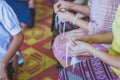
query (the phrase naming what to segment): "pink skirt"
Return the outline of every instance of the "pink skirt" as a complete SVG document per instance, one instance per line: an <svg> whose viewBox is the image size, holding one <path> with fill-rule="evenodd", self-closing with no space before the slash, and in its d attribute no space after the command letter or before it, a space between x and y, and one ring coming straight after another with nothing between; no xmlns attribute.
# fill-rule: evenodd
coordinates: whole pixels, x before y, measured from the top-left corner
<svg viewBox="0 0 120 80"><path fill-rule="evenodd" d="M75 36L77 34L81 35L78 37L88 35L88 32L85 31L80 29L80 31L78 32L73 32L72 36L67 36L69 32L67 33L66 31L64 38L62 34L61 34L56 37L54 42L52 46L52 49L55 56L56 57L60 59L65 60L66 56L66 46L70 38L71 37ZM100 49L104 51L107 51L109 49L100 44L93 44L94 47L95 45L95 47ZM72 57L74 55L72 55L68 53L68 57ZM75 34L75 35L74 36L74 34Z"/></svg>
<svg viewBox="0 0 120 80"><path fill-rule="evenodd" d="M59 76L58 80L119 80L118 76L114 73L110 67L100 60L95 58L92 58L85 61L82 61L76 64L74 69L73 71L73 66L66 67L66 68L61 71Z"/></svg>

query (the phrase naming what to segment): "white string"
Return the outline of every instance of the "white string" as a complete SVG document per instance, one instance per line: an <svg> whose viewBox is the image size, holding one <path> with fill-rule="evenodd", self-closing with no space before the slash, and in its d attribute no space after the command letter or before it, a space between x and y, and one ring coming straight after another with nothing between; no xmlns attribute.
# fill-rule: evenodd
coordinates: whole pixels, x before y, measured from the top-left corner
<svg viewBox="0 0 120 80"><path fill-rule="evenodd" d="M70 66L71 65L73 65L73 70L72 70L73 72L75 68L75 64L81 61L79 60L78 60L75 56L71 58ZM69 50L69 43L67 43L66 46L66 67L68 67L68 56L69 52L68 54Z"/></svg>
<svg viewBox="0 0 120 80"><path fill-rule="evenodd" d="M74 26L76 21L78 17L78 16L75 16L73 20L73 24Z"/></svg>
<svg viewBox="0 0 120 80"><path fill-rule="evenodd" d="M61 25L61 21L59 19L59 23L60 21L58 28L59 26L59 33L62 34L62 33L61 29L62 31Z"/></svg>
<svg viewBox="0 0 120 80"><path fill-rule="evenodd" d="M73 65L73 70L72 70L74 73L75 65L76 63L80 62L75 56L71 58L70 66L71 65Z"/></svg>
<svg viewBox="0 0 120 80"><path fill-rule="evenodd" d="M59 18L57 14L56 13L55 20L55 25L57 29L60 29L58 30L61 35L62 33L62 38L64 38L64 35L66 23L59 20ZM63 28L61 28L61 23L63 23ZM61 30L62 30L62 31L61 32Z"/></svg>
<svg viewBox="0 0 120 80"><path fill-rule="evenodd" d="M68 65L68 54L69 48L68 50L69 44L67 42L66 49L66 68Z"/></svg>
<svg viewBox="0 0 120 80"><path fill-rule="evenodd" d="M61 28L61 23L62 23L59 19L58 15L56 13L56 18L55 16L56 20L55 18L56 23L55 21L56 25L56 29L58 25L59 31L61 33L63 33L62 38L64 38L65 27L66 25L64 21L63 24L63 30ZM74 55L74 58L73 56L70 64L73 65L73 70L74 72L75 64L79 62L79 61ZM66 68L68 65L68 54L69 48L68 50L69 44L67 42L66 49ZM76 16L73 20L73 26L78 17ZM65 9L61 9L63 11L67 11ZM60 31L62 30L63 32Z"/></svg>
<svg viewBox="0 0 120 80"><path fill-rule="evenodd" d="M63 33L62 38L64 38L65 34L65 30L66 24L64 21L63 26Z"/></svg>

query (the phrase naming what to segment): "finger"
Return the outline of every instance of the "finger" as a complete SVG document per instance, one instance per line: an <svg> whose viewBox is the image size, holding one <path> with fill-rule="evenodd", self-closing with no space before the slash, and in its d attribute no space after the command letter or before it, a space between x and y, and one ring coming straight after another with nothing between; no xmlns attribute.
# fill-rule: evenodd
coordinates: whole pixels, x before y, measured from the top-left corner
<svg viewBox="0 0 120 80"><path fill-rule="evenodd" d="M70 42L71 45L75 46L76 44L76 42L75 41L71 39Z"/></svg>
<svg viewBox="0 0 120 80"><path fill-rule="evenodd" d="M58 12L61 6L61 4L59 0L56 4L55 2L54 9L55 13Z"/></svg>
<svg viewBox="0 0 120 80"><path fill-rule="evenodd" d="M71 45L69 45L68 48L71 53L74 53L74 47Z"/></svg>

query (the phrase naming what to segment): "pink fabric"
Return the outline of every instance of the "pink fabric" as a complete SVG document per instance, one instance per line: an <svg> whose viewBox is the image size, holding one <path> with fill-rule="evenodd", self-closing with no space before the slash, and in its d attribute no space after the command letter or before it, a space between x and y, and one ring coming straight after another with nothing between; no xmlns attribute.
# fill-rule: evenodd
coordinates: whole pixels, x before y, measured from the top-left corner
<svg viewBox="0 0 120 80"><path fill-rule="evenodd" d="M119 6L120 0L89 0L88 5L90 8L91 9L90 14L90 22L88 28L89 28L89 32L88 33L84 31L85 32L80 32L81 37L82 36L90 34L104 33L105 32L111 31L112 25L112 23L114 19L117 8L118 4ZM55 40L52 47L53 51L55 55L55 57L62 59L65 59L66 49L66 44L69 39L69 38L65 36L62 40L62 35L58 35ZM109 46L108 44L107 47L103 45L99 44L99 46L97 45L94 46L97 47L105 51L108 51L106 50L110 47ZM68 31L67 33L64 34L67 35L68 35ZM70 58L73 55L69 55ZM71 35L70 37L72 37Z"/></svg>
<svg viewBox="0 0 120 80"><path fill-rule="evenodd" d="M112 27L112 25L115 15L117 8L120 3L120 0L89 0L88 5L90 8L91 9L90 14L90 22L88 27L89 29L89 33L92 34L102 33L106 32L111 31Z"/></svg>
<svg viewBox="0 0 120 80"><path fill-rule="evenodd" d="M68 43L70 37L69 35L69 39L67 35L66 37L66 34L70 34L66 32L65 36L64 38L62 34L61 34L56 37L52 47L53 52L55 56L56 57L61 59L65 59L66 53L66 49L67 41ZM87 32L81 29L79 32L75 32L73 33L80 34L82 36L87 35ZM73 56L69 54L68 57L69 57ZM70 35L72 36L73 36L75 35Z"/></svg>

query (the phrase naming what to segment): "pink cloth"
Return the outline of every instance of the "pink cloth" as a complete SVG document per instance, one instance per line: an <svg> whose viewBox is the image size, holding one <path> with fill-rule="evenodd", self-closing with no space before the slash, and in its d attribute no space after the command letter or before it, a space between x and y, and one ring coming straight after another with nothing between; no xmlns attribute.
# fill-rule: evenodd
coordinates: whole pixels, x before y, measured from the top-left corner
<svg viewBox="0 0 120 80"><path fill-rule="evenodd" d="M89 0L88 5L89 6L91 11L90 12L90 22L88 27L89 29L89 33L92 34L102 33L106 32L111 31L112 27L112 25L115 15L117 8L120 3L120 0Z"/></svg>
<svg viewBox="0 0 120 80"><path fill-rule="evenodd" d="M82 36L90 34L95 34L102 33L106 32L111 31L112 25L115 15L117 8L120 2L120 0L89 0L88 5L89 6L91 11L90 12L90 22L88 28L89 28L89 32L84 32L86 31L81 32L81 30L79 34ZM66 37L66 36L62 39L62 35L58 35L55 40L52 47L55 57L62 59L65 59L66 51L66 45L69 40L70 39L68 38L72 36ZM97 47L101 49L102 50L107 51L107 50L109 47L109 45L98 44L100 45L95 45L95 47ZM69 32L66 32L65 35L69 35L68 34ZM69 55L70 58L73 55ZM76 33L72 35L73 38L73 35L77 34Z"/></svg>
<svg viewBox="0 0 120 80"><path fill-rule="evenodd" d="M53 52L55 56L56 57L61 59L65 59L66 53L66 49L67 43L69 40L68 36L65 35L67 34L65 34L64 38L62 34L61 34L56 37L52 47ZM78 31L80 32L76 32L76 34L80 34L82 36L87 35L87 32L83 30ZM73 56L69 54L68 57L69 57ZM73 36L73 35L72 34L72 36ZM70 36L69 35L69 37L70 37Z"/></svg>

